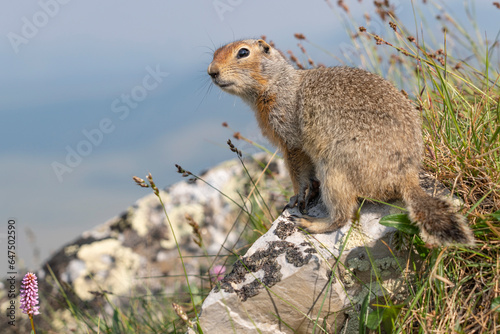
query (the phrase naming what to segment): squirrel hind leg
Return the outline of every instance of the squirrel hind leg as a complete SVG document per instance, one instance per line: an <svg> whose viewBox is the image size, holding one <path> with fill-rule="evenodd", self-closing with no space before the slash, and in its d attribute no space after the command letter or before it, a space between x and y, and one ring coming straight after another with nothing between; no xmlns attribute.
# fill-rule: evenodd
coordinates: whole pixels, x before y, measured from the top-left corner
<svg viewBox="0 0 500 334"><path fill-rule="evenodd" d="M321 195L323 202L327 208L330 216L318 218L306 215L299 216L293 215L291 217L292 221L300 228L307 232L316 234L332 232L342 227L348 223L353 216L354 213L357 206L357 201L354 191L347 191L347 193L340 193L333 187L330 188L322 186L321 189Z"/></svg>

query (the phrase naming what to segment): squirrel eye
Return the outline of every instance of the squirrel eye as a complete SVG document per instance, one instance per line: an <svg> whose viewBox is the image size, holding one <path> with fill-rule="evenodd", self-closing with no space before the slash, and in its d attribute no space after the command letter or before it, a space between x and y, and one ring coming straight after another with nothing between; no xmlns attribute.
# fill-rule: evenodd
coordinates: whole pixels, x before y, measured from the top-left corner
<svg viewBox="0 0 500 334"><path fill-rule="evenodd" d="M238 59L243 58L249 56L250 52L248 49L244 48L243 48L238 51L237 56Z"/></svg>

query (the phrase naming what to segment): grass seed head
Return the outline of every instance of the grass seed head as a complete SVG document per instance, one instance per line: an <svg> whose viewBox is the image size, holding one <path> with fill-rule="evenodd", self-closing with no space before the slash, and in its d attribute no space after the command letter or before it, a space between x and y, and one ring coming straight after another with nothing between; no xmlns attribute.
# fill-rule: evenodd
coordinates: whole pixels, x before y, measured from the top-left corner
<svg viewBox="0 0 500 334"><path fill-rule="evenodd" d="M306 38L304 34L300 33L295 33L294 36L296 39L301 40L306 40Z"/></svg>
<svg viewBox="0 0 500 334"><path fill-rule="evenodd" d="M145 180L136 176L131 177L133 178L133 179L136 183L138 185L145 188L150 187L148 186L150 185L146 184Z"/></svg>

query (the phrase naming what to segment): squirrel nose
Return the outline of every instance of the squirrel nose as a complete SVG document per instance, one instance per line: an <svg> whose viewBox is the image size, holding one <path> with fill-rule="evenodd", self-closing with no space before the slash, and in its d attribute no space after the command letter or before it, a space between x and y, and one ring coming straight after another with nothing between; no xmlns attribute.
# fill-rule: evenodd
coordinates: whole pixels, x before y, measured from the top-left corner
<svg viewBox="0 0 500 334"><path fill-rule="evenodd" d="M211 77L212 79L216 79L219 75L219 70L218 66L212 63L211 63L208 68L208 73Z"/></svg>

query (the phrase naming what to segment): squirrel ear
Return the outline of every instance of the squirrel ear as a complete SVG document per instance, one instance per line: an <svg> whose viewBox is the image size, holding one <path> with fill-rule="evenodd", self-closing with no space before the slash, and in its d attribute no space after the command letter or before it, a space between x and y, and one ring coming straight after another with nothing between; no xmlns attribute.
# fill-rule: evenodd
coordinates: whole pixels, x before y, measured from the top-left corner
<svg viewBox="0 0 500 334"><path fill-rule="evenodd" d="M258 40L259 47L266 53L269 53L270 49L271 48L269 44L267 44L264 40L260 39L261 40Z"/></svg>

